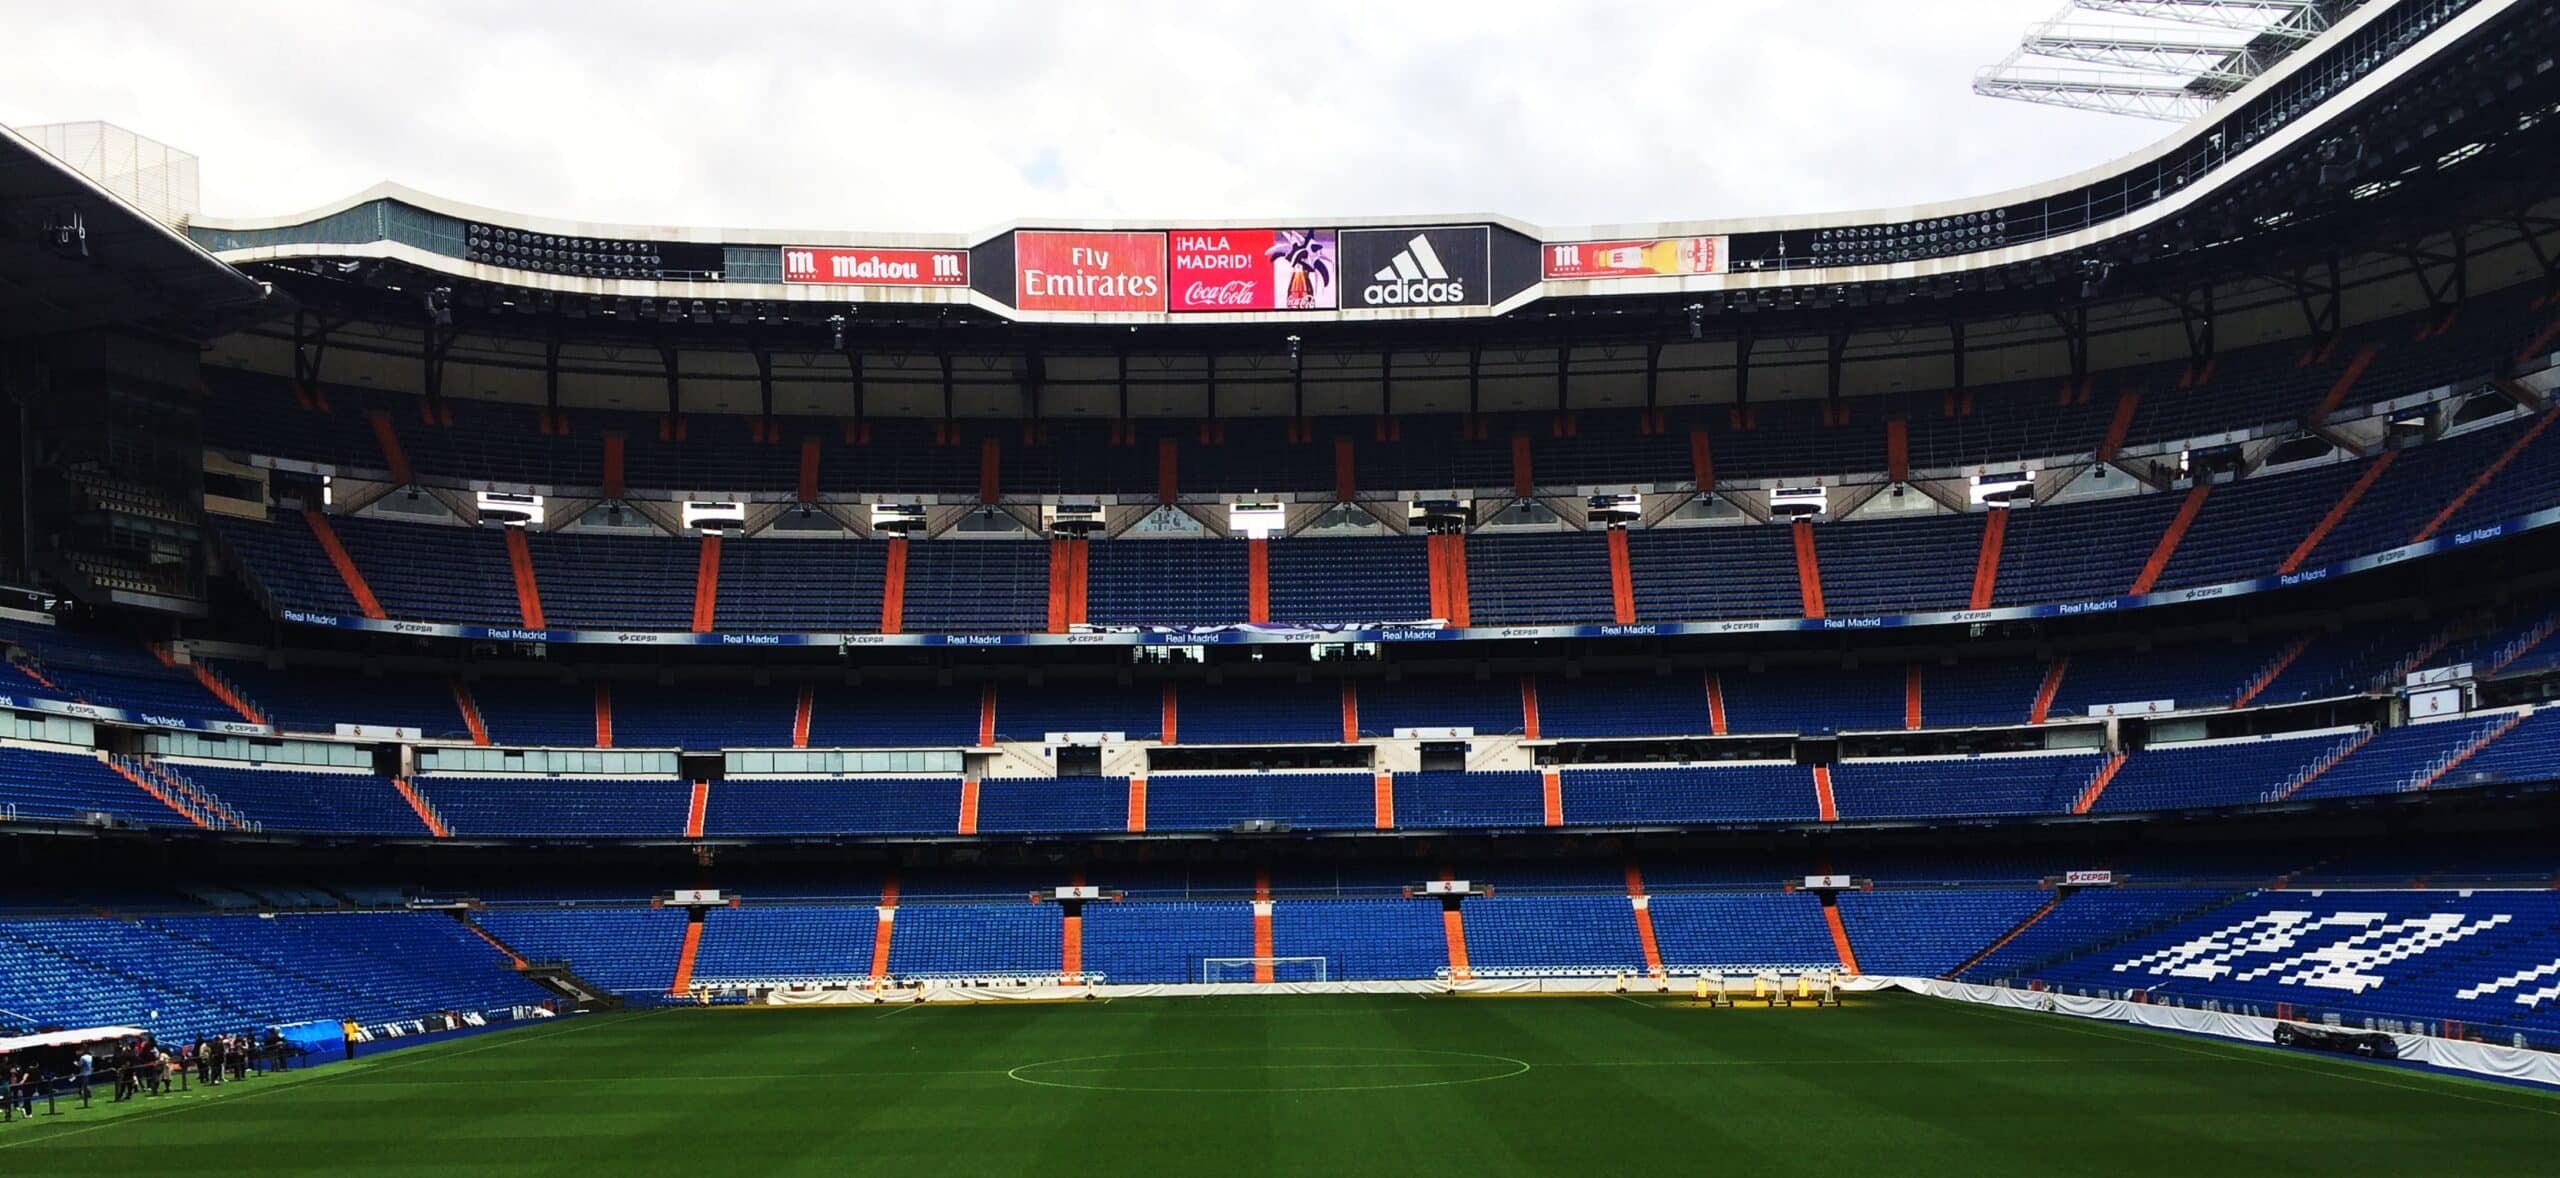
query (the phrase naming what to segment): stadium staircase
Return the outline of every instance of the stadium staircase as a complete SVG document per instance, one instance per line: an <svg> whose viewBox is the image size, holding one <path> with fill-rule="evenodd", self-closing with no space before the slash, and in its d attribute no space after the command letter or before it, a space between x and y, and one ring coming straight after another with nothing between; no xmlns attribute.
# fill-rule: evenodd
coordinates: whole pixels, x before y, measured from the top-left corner
<svg viewBox="0 0 2560 1178"><path fill-rule="evenodd" d="M2137 596L2149 593L2175 555L2182 540L2203 507L2213 487L2212 483L2199 479L2190 490L2160 537L2153 551L2126 593Z"/></svg>
<svg viewBox="0 0 2560 1178"><path fill-rule="evenodd" d="M2230 706L2235 709L2246 707L2280 677L2310 646L2314 636L2306 635L2295 639L2240 689Z"/></svg>
<svg viewBox="0 0 2560 1178"><path fill-rule="evenodd" d="M876 915L877 922L869 968L869 979L874 989L884 985L889 977L889 967L895 916L898 908L900 893L900 878L893 872L884 881Z"/></svg>
<svg viewBox="0 0 2560 1178"><path fill-rule="evenodd" d="M414 485L417 480L395 426L388 412L381 410L371 410L368 414L370 428L393 484L402 487Z"/></svg>
<svg viewBox="0 0 2560 1178"><path fill-rule="evenodd" d="M1842 969L1845 973L1853 975L1861 972L1849 934L1839 910L1836 892L1823 892L1820 899L1823 918Z"/></svg>
<svg viewBox="0 0 2560 1178"><path fill-rule="evenodd" d="M708 633L714 629L717 609L722 538L716 531L701 536L690 630L695 633Z"/></svg>
<svg viewBox="0 0 2560 1178"><path fill-rule="evenodd" d="M1984 525L1977 557L1976 567L1968 598L1967 610L1982 610L1991 607L1998 579L2000 559L2007 531L2008 513L2007 508L1995 508L1984 513Z"/></svg>
<svg viewBox="0 0 2560 1178"><path fill-rule="evenodd" d="M1799 516L1792 525L1792 539L1802 615L1812 620L1826 617L1822 581L1812 523L1809 518Z"/></svg>
<svg viewBox="0 0 2560 1178"><path fill-rule="evenodd" d="M2075 815L2086 815L2096 806L2108 786L2120 771L2128 758L2128 754L2120 751L2109 756L2075 800L2070 811Z"/></svg>
<svg viewBox="0 0 2560 1178"><path fill-rule="evenodd" d="M607 989L579 976L566 960L533 961L483 926L466 910L453 909L450 914L463 927L506 959L518 975L584 1010L620 1009L624 1001Z"/></svg>
<svg viewBox="0 0 2560 1178"><path fill-rule="evenodd" d="M217 822L206 814L185 804L158 781L155 775L143 772L138 761L102 753L101 758L113 771L146 794L199 829L212 830L219 828Z"/></svg>
<svg viewBox="0 0 2560 1178"><path fill-rule="evenodd" d="M524 528L510 527L503 530L516 594L521 624L527 628L539 630L547 627L539 588Z"/></svg>
<svg viewBox="0 0 2560 1178"><path fill-rule="evenodd" d="M306 525L321 548L363 616L376 620L386 619L387 615L373 591L322 511L306 508L303 514Z"/></svg>
<svg viewBox="0 0 2560 1178"><path fill-rule="evenodd" d="M2374 739L2377 734L2375 729L2367 727L2340 743L2327 754L2316 760L2270 795L2267 800L2279 802L2289 799Z"/></svg>
<svg viewBox="0 0 2560 1178"><path fill-rule="evenodd" d="M2005 932L1951 970L1939 975L1942 980L1951 980L1961 976L2009 944L2030 928L2040 922L2067 898L2066 894L2058 890L2041 905Z"/></svg>
<svg viewBox="0 0 2560 1178"><path fill-rule="evenodd" d="M405 777L392 777L391 783L395 790L433 837L439 839L448 839L452 837L451 832L435 809L411 784Z"/></svg>
<svg viewBox="0 0 2560 1178"><path fill-rule="evenodd" d="M2409 539L2409 543L2420 543L2432 537L2485 487L2493 481L2551 425L2555 418L2560 418L2560 407L2555 407L2541 414L2529 428L2513 440L2497 458L2476 473L2471 480Z"/></svg>
<svg viewBox="0 0 2560 1178"><path fill-rule="evenodd" d="M900 634L903 630L905 585L907 570L909 541L902 535L895 535L887 541L879 614L879 632L885 635Z"/></svg>
<svg viewBox="0 0 2560 1178"><path fill-rule="evenodd" d="M2421 792L2430 789L2464 763L2498 740L2514 730L2526 720L2528 713L2519 711L2508 715L2468 743L2441 759L2415 781L2411 790Z"/></svg>
<svg viewBox="0 0 2560 1178"><path fill-rule="evenodd" d="M2064 681L2070 659L2068 655L2056 657L2049 665L2041 681L2030 710L2029 723L2041 725L2047 721L2053 704Z"/></svg>
<svg viewBox="0 0 2560 1178"><path fill-rule="evenodd" d="M2278 575L2289 575L2297 571L2399 457L2400 451L2387 450L2367 464L2364 470L2276 568Z"/></svg>
<svg viewBox="0 0 2560 1178"><path fill-rule="evenodd" d="M1633 918L1648 974L1657 978L1665 976L1664 962L1650 908L1650 902L1639 866L1630 860L1625 867L1625 883Z"/></svg>
<svg viewBox="0 0 2560 1178"><path fill-rule="evenodd" d="M467 686L458 678L450 681L451 692L461 717L474 745L485 747L491 744L489 733L475 698Z"/></svg>

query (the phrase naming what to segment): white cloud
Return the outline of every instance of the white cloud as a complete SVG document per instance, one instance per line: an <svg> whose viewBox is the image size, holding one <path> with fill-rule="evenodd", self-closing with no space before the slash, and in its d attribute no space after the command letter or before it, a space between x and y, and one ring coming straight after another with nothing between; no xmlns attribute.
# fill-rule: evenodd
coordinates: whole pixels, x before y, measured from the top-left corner
<svg viewBox="0 0 2560 1178"><path fill-rule="evenodd" d="M0 119L15 124L103 118L201 155L208 213L260 216L298 211L387 179L483 205L554 217L645 224L961 231L1019 218L1270 217L1497 211L1556 225L1892 206L1993 191L2101 163L2159 135L2160 126L1974 98L1968 82L2055 0L1685 0L1582 3L1162 0L884 5L799 2L740 4L237 0L227 4L47 5L12 22L44 33L0 43Z"/></svg>

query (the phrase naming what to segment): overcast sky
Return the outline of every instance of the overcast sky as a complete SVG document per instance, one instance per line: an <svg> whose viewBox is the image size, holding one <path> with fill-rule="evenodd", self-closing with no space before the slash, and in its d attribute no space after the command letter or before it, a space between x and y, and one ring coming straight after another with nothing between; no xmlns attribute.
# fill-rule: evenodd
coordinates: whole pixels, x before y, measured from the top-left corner
<svg viewBox="0 0 2560 1178"><path fill-rule="evenodd" d="M2064 174L2140 147L2168 125L1977 98L1968 83L2060 0L1613 0L1591 3L1155 0L700 3L441 0L263 0L43 3L14 3L0 47L0 123L105 119L200 155L205 212L246 216L297 212L386 180L497 209L576 219L646 224L954 231L1031 218L1269 217L1277 223L1339 215L1498 212L1553 226L1886 206L1977 194Z"/></svg>

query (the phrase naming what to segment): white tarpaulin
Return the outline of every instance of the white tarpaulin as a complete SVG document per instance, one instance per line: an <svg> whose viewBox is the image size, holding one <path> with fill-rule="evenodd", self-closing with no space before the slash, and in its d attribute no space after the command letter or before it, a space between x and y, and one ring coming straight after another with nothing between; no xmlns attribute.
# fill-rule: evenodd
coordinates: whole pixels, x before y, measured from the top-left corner
<svg viewBox="0 0 2560 1178"><path fill-rule="evenodd" d="M13 1038L0 1038L0 1053L93 1043L141 1036L148 1033L140 1028L125 1026L110 1026L49 1032Z"/></svg>
<svg viewBox="0 0 2560 1178"><path fill-rule="evenodd" d="M1905 989L1939 998L2208 1035L2261 1044L2271 1044L2279 1020L2221 1012L1922 979L1891 979ZM2391 1034L2399 1059L2456 1071L2560 1087L2560 1055L2505 1046L2407 1034Z"/></svg>

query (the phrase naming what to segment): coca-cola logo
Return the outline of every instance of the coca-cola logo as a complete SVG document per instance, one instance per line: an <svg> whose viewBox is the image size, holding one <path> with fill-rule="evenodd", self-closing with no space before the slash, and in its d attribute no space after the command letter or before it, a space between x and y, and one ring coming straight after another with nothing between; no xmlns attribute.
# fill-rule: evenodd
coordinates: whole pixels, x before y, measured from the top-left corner
<svg viewBox="0 0 2560 1178"><path fill-rule="evenodd" d="M1234 280L1220 284L1195 282L1186 287L1182 297L1183 306L1190 307L1252 308L1258 304L1259 286L1255 283L1243 280Z"/></svg>
<svg viewBox="0 0 2560 1178"><path fill-rule="evenodd" d="M1336 306L1337 259L1335 233L1315 230L1218 229L1174 232L1168 235L1168 261L1174 295L1170 310L1214 312L1329 309Z"/></svg>

